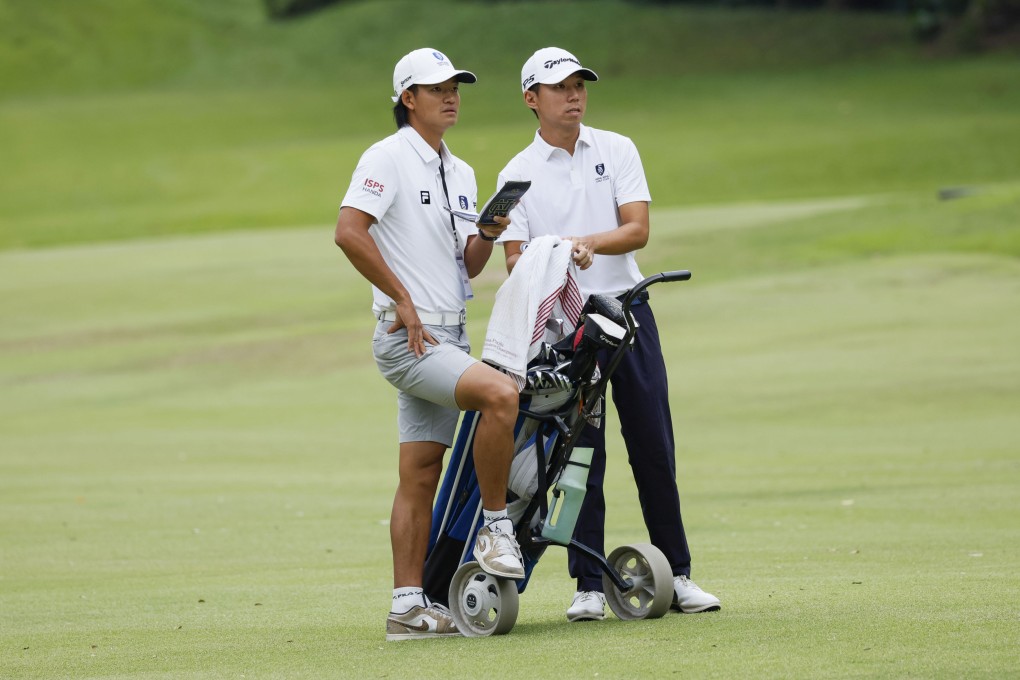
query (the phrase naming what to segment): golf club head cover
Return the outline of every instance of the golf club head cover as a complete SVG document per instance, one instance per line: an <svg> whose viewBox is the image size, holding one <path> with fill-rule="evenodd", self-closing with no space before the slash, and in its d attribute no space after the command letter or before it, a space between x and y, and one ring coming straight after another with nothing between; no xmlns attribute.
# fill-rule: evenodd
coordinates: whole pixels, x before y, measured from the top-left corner
<svg viewBox="0 0 1020 680"><path fill-rule="evenodd" d="M582 319L590 313L597 313L607 318L617 324L625 328L627 326L623 311L623 307L620 301L616 298L612 296L603 294L594 294L589 296L582 310L581 317Z"/></svg>

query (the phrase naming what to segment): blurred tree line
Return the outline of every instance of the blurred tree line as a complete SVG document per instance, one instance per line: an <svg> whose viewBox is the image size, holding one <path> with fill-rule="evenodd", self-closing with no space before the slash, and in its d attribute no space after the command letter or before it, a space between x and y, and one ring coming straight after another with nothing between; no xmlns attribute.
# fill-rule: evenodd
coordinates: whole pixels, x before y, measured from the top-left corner
<svg viewBox="0 0 1020 680"><path fill-rule="evenodd" d="M279 20L297 17L310 13L329 5L337 4L343 0L263 0L267 14L270 18Z"/></svg>
<svg viewBox="0 0 1020 680"><path fill-rule="evenodd" d="M707 6L775 8L779 10L818 9L833 11L867 11L900 13L911 17L915 37L925 41L934 39L951 28L965 47L976 48L987 42L999 39L1011 40L1017 38L1015 29L1020 25L1020 0L629 0L641 4L674 5L686 4ZM270 19L281 20L302 16L328 6L351 0L262 0ZM478 2L509 2L514 0L463 0Z"/></svg>
<svg viewBox="0 0 1020 680"><path fill-rule="evenodd" d="M678 4L690 4L713 5L728 7L773 7L779 9L823 9L833 11L860 11L889 12L909 15L913 22L914 34L920 40L931 40L949 28L954 29L960 39L975 48L984 40L1007 34L1020 24L1020 0L645 0L646 3L667 5Z"/></svg>

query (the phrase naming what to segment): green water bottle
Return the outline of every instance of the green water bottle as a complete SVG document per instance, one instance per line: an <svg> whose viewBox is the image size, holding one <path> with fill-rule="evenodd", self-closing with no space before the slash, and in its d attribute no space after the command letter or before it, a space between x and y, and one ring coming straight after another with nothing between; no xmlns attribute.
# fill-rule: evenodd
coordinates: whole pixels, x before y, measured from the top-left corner
<svg viewBox="0 0 1020 680"><path fill-rule="evenodd" d="M553 490L553 499L550 504L548 513L541 532L544 538L561 545L569 545L586 491L586 481L593 454L593 448L576 447L572 452Z"/></svg>

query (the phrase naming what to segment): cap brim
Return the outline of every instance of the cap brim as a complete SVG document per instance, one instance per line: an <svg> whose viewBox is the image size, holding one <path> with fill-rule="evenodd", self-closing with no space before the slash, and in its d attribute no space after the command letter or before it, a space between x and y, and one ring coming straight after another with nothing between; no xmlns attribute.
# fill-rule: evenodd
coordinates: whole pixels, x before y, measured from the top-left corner
<svg viewBox="0 0 1020 680"><path fill-rule="evenodd" d="M456 78L458 82L469 83L475 83L478 79L472 72L464 70L454 70L450 70L441 72L429 78L418 81L414 84L430 85L444 82L452 78Z"/></svg>
<svg viewBox="0 0 1020 680"><path fill-rule="evenodd" d="M456 78L458 82L471 84L477 81L476 75L470 71L450 69L423 80L412 82L407 85L406 89L416 84L421 85L431 85L444 82L452 78ZM400 94L391 96L391 100L395 103L400 99Z"/></svg>
<svg viewBox="0 0 1020 680"><path fill-rule="evenodd" d="M578 74L586 81L596 81L599 79L597 74L592 70L584 68L567 71L555 71L546 75L546 77L539 79L535 79L537 83L550 85L559 83L573 75Z"/></svg>

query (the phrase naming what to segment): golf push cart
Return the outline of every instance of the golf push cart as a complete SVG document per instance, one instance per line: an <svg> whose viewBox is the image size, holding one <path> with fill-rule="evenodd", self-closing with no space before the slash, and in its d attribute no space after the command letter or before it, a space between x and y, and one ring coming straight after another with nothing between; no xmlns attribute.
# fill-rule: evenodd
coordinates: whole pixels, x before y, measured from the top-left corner
<svg viewBox="0 0 1020 680"><path fill-rule="evenodd" d="M592 450L574 446L586 423L599 423L610 377L635 340L637 324L630 310L633 301L653 283L689 280L691 272L682 270L652 275L636 285L620 299L605 295L593 295L586 301L576 327L551 344L544 342L538 355L529 364L515 430L514 455L508 487L507 506L524 559L525 577L517 581L496 577L484 572L472 556L474 538L481 525L481 501L473 466L473 445L478 412L465 413L436 501L425 569L425 593L434 601L448 605L461 633L469 637L509 633L518 617L519 593L524 591L536 563L549 545L559 545L588 555L601 565L605 598L616 617L626 620L659 618L668 611L673 599L673 576L670 564L660 550L647 542L621 546L605 556L571 538L583 497ZM597 359L600 353L608 358L601 367Z"/></svg>

